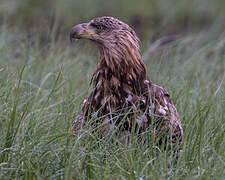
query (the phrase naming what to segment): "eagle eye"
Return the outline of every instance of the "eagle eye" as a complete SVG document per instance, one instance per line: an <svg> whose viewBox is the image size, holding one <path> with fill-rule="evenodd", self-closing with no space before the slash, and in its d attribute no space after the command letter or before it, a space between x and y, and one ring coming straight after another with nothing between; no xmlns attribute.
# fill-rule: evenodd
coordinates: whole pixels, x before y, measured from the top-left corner
<svg viewBox="0 0 225 180"><path fill-rule="evenodd" d="M103 28L101 27L103 26L99 25L94 26L97 28L95 29L101 30Z"/></svg>
<svg viewBox="0 0 225 180"><path fill-rule="evenodd" d="M102 26L98 24L99 25L95 25L95 28L98 30L102 30Z"/></svg>
<svg viewBox="0 0 225 180"><path fill-rule="evenodd" d="M103 29L102 25L98 24L91 23L90 25L98 30L102 30Z"/></svg>

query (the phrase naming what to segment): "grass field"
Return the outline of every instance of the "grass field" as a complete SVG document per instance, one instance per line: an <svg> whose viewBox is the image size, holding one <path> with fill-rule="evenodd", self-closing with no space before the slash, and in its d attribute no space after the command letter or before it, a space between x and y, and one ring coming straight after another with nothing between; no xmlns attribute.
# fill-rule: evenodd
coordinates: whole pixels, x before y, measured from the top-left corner
<svg viewBox="0 0 225 180"><path fill-rule="evenodd" d="M129 145L125 146L118 143L115 137L99 138L97 133L90 131L90 126L86 127L75 137L68 133L72 120L80 111L82 99L86 96L90 88L89 82L97 61L96 49L90 41L76 43L72 45L51 40L43 46L36 35L32 40L28 40L23 33L15 31L10 32L6 27L1 27L0 36L0 179L141 179L225 179L225 173L225 52L225 39L224 32L205 31L197 34L187 35L173 43L166 48L153 53L148 53L146 42L143 42L142 53L148 70L148 74L152 81L166 88L171 95L174 103L178 109L184 129L184 142L176 162L172 154L162 150L151 143L137 143L137 137L134 133ZM152 136L147 132L145 136Z"/></svg>

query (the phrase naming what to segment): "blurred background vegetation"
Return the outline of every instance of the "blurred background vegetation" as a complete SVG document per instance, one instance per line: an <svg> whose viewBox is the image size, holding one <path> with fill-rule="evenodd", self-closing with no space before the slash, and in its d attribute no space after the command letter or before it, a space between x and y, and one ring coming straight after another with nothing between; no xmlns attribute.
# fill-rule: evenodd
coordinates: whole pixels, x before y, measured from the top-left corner
<svg viewBox="0 0 225 180"><path fill-rule="evenodd" d="M6 28L15 28L26 33L28 37L33 36L38 34L42 40L46 42L48 39L60 40L60 41L68 39L68 33L73 25L83 22L86 22L97 16L113 16L124 21L134 28L141 39L150 42L155 40L161 36L171 34L181 34L197 32L214 26L218 26L215 30L224 30L225 18L225 0L194 0L190 1L186 0L143 0L139 1L133 0L116 0L112 1L100 0L21 0L1 0L0 7L0 24L8 27Z"/></svg>

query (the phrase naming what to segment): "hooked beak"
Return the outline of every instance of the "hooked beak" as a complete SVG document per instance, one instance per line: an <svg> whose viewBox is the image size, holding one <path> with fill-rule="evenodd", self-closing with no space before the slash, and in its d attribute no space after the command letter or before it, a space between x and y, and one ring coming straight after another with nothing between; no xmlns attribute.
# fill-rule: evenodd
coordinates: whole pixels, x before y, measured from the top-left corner
<svg viewBox="0 0 225 180"><path fill-rule="evenodd" d="M84 24L79 24L73 27L70 32L70 41L72 42L73 39L91 39L96 35L95 32L92 32L94 31L88 28L88 24L86 23L82 23Z"/></svg>

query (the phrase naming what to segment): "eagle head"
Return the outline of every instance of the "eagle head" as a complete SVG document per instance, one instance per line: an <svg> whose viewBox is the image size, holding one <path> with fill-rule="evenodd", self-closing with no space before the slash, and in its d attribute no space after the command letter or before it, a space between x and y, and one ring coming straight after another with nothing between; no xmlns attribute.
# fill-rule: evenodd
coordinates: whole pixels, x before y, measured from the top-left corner
<svg viewBox="0 0 225 180"><path fill-rule="evenodd" d="M97 43L101 46L102 46L106 47L110 49L112 48L116 48L116 46L122 47L123 46L133 46L138 49L139 49L139 40L134 30L126 24L123 22L113 17L109 17L106 16L102 17L98 17L93 19L89 22L87 23L79 24L73 27L70 32L70 40L77 39L89 39Z"/></svg>
<svg viewBox="0 0 225 180"><path fill-rule="evenodd" d="M120 72L124 72L133 74L133 70L134 71L145 76L145 68L139 52L139 39L134 30L130 26L123 22L113 17L104 16L102 17L98 17L93 19L87 23L79 24L73 27L70 32L70 40L77 39L88 39L93 41L97 43L100 51L100 59L104 60L109 68L111 66L112 71ZM100 62L101 65L105 63Z"/></svg>

